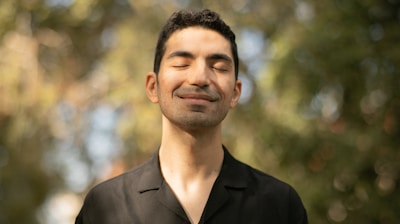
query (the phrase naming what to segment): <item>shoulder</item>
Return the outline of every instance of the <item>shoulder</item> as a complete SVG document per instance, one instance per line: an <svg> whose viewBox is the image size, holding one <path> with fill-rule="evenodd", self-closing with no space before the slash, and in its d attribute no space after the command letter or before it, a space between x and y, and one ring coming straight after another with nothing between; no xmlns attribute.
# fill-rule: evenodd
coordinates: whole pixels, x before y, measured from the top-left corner
<svg viewBox="0 0 400 224"><path fill-rule="evenodd" d="M234 158L227 151L222 171L224 175L225 186L229 186L232 190L232 195L238 192L244 193L236 195L243 195L246 199L240 199L241 203L247 200L250 208L260 211L259 214L264 214L266 220L280 220L279 223L307 223L307 215L301 199L299 195L291 185L265 172L256 169Z"/></svg>
<svg viewBox="0 0 400 224"><path fill-rule="evenodd" d="M76 223L113 223L117 219L125 220L129 215L129 211L127 201L131 201L136 199L138 194L137 190L140 183L141 177L145 169L149 166L149 162L145 162L145 163L120 175L98 184L91 189L86 196L79 214L76 219Z"/></svg>
<svg viewBox="0 0 400 224"><path fill-rule="evenodd" d="M307 215L302 200L296 190L289 184L281 180L266 173L244 164L250 174L249 187L259 198L260 202L259 204L261 207L266 206L267 210L275 209L279 210L280 217L285 217L289 220L288 223L308 223Z"/></svg>
<svg viewBox="0 0 400 224"><path fill-rule="evenodd" d="M254 168L248 165L241 162L239 163L242 163L245 168L249 174L249 183L253 185L255 185L256 189L262 192L269 193L288 193L295 190L292 186L278 178L267 173Z"/></svg>
<svg viewBox="0 0 400 224"><path fill-rule="evenodd" d="M231 174L235 173L236 178L245 179L247 187L255 194L262 198L265 197L272 201L276 201L280 203L289 204L302 204L301 200L298 194L294 188L289 184L267 173L254 168L251 166L236 159L229 155L230 159L229 160L230 167L233 171Z"/></svg>
<svg viewBox="0 0 400 224"><path fill-rule="evenodd" d="M268 186L271 188L285 190L287 190L292 187L287 183L279 179L278 178L267 173L254 168L246 164L243 165L246 166L252 180L256 182L260 185L264 186Z"/></svg>
<svg viewBox="0 0 400 224"><path fill-rule="evenodd" d="M96 185L89 191L88 196L95 194L96 195L100 195L104 192L107 192L107 196L111 192L115 193L119 192L123 192L123 189L127 187L127 184L129 184L129 188L134 189L135 189L135 187L139 182L141 176L144 171L149 164L149 161L146 162L125 172L119 175L100 183Z"/></svg>
<svg viewBox="0 0 400 224"><path fill-rule="evenodd" d="M243 184L247 185L253 189L263 192L264 190L266 193L271 192L278 192L282 193L287 191L291 191L293 189L290 185L283 181L267 173L254 168L251 166L243 162L238 160L231 155L227 151L224 163L225 169L222 171L226 173L229 179L235 180L231 182L241 182L243 186Z"/></svg>
<svg viewBox="0 0 400 224"><path fill-rule="evenodd" d="M108 204L112 204L116 205L122 203L125 201L120 199L130 198L133 199L137 197L138 187L140 184L141 178L146 168L150 166L150 160L119 175L107 180L100 183L91 188L87 194L84 201L83 208L85 210L91 210L95 208L104 210L102 207L106 207L109 208Z"/></svg>
<svg viewBox="0 0 400 224"><path fill-rule="evenodd" d="M275 177L261 171L255 169L249 166L249 171L253 180L255 184L255 188L260 194L268 196L268 198L275 198L277 202L285 203L288 205L295 205L303 207L301 199L294 187L287 183Z"/></svg>

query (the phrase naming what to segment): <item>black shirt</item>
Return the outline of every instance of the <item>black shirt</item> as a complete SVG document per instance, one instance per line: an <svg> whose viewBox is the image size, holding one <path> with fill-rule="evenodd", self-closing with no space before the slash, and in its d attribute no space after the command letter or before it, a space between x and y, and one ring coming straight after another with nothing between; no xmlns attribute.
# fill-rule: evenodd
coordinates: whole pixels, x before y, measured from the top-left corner
<svg viewBox="0 0 400 224"><path fill-rule="evenodd" d="M276 179L234 159L224 147L224 159L221 171L214 184L199 223L236 224L234 223L257 224L300 224L308 223L306 213L300 198L293 188L287 184ZM173 192L165 181L160 170L158 154L157 152L149 161L134 169L98 185L91 190L86 197L84 204L76 219L76 224L126 224L130 223L141 224L165 224L190 223L186 214Z"/></svg>

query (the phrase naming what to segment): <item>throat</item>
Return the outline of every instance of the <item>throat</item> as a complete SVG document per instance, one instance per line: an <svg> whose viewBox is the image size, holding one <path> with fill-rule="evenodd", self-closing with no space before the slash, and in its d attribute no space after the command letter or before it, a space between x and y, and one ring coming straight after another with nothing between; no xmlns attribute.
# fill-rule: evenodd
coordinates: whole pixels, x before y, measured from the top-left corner
<svg viewBox="0 0 400 224"><path fill-rule="evenodd" d="M221 146L192 148L186 148L181 145L175 145L166 147L163 144L160 148L159 155L161 172L166 182L180 203L186 214L192 223L199 223L204 210L215 182L221 170L224 157L224 152Z"/></svg>
<svg viewBox="0 0 400 224"><path fill-rule="evenodd" d="M194 181L188 184L181 184L177 182L172 181L172 183L168 183L178 200L182 206L188 218L190 219L191 223L199 223L207 203L210 194L217 176L218 175L213 175L208 178L201 181Z"/></svg>

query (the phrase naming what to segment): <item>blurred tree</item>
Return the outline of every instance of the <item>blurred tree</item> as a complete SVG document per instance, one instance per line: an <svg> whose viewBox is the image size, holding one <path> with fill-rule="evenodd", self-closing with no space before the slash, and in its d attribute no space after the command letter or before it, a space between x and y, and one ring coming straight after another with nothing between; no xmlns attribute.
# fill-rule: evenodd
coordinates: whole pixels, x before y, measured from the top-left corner
<svg viewBox="0 0 400 224"><path fill-rule="evenodd" d="M399 65L400 55L395 46L400 34L398 13L400 9L400 1L333 1L329 2L307 1L295 1L284 24L269 35L271 44L269 48L272 54L264 72L255 80L257 88L251 101L238 110L237 120L244 119L241 127L235 129L241 130L242 138L237 138L241 150L249 143L258 150L253 151L249 155L259 155L253 161L263 169L279 173L284 169L288 181L294 184L302 194L308 209L311 223L396 223L400 221L399 211L400 207L400 152L399 112L400 86ZM275 153L281 167L280 171L271 168L271 151ZM242 130L255 130L251 137ZM267 35L268 30L260 27ZM249 116L243 116L245 111Z"/></svg>
<svg viewBox="0 0 400 224"><path fill-rule="evenodd" d="M277 60L276 84L277 94L284 103L286 97L294 99L290 94L291 90L295 91L295 106L293 112L308 122L306 135L299 135L297 140L288 141L303 149L300 158L304 158L309 174L304 177L310 181L310 187L316 183L310 206L311 211L321 211L311 213L312 220L320 222L326 217L333 222L360 223L399 223L400 195L399 177L400 173L400 132L398 131L400 116L399 110L400 82L399 70L400 54L393 46L400 35L398 13L400 9L400 1L335 1L330 3L314 3L307 6L313 8L313 18L309 20L300 20L293 24L297 34L285 39L289 42L290 49ZM282 158L286 164L293 164L300 157L289 149L294 146L289 144ZM284 106L278 110L285 110Z"/></svg>
<svg viewBox="0 0 400 224"><path fill-rule="evenodd" d="M145 73L152 68L153 53L158 31L170 13L180 8L193 7L206 7L218 11L237 33L241 58L240 76L244 84L244 92L239 106L228 117L224 130L227 146L241 159L294 185L304 200L312 223L398 223L400 206L400 104L399 51L395 48L400 36L399 22L400 1L396 0L343 1L339 0L329 2L300 0L263 1L259 0L229 0L222 2L206 0L131 1L123 0L45 0L25 1L4 0L0 5L0 223L70 223L80 205L70 195L82 194L95 183L135 165L152 153L159 143L160 116L157 108L146 100L143 87ZM55 198L61 195L61 207L75 205L63 221L60 215Z"/></svg>
<svg viewBox="0 0 400 224"><path fill-rule="evenodd" d="M65 189L65 168L70 168L77 162L67 166L56 161L49 168L50 161L57 159L49 156L59 147L60 140L82 148L82 141L79 137L83 125L79 125L80 108L91 101L85 98L90 91L84 91L88 75L107 49L107 31L121 19L132 13L127 2L101 1L17 1L7 0L0 3L0 129L0 223L38 223L39 209L46 199L56 192ZM66 113L56 114L63 102L71 107L76 116L63 123ZM69 138L67 125L76 126L73 138ZM71 159L66 157L66 162Z"/></svg>

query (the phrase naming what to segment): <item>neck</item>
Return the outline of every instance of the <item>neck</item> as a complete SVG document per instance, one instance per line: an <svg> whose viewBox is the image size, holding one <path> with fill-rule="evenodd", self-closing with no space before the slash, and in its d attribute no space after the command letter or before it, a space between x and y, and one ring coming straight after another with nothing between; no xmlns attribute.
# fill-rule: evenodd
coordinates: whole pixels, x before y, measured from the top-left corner
<svg viewBox="0 0 400 224"><path fill-rule="evenodd" d="M210 194L213 185L218 176L222 166L224 153L222 149L221 134L221 130L220 125L216 127L203 129L189 130L180 128L170 123L164 117L163 124L163 134L159 154L161 171L165 180L174 192L192 223L198 223L200 219Z"/></svg>
<svg viewBox="0 0 400 224"><path fill-rule="evenodd" d="M159 153L160 159L160 165L164 176L174 177L174 179L180 179L183 181L188 181L199 178L204 179L214 175L218 175L220 169L223 161L223 155L221 135L221 130L220 126L212 128L200 130L184 130L172 125L167 122L163 122L163 134Z"/></svg>

